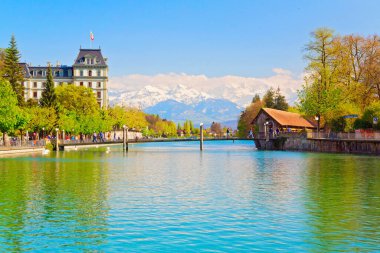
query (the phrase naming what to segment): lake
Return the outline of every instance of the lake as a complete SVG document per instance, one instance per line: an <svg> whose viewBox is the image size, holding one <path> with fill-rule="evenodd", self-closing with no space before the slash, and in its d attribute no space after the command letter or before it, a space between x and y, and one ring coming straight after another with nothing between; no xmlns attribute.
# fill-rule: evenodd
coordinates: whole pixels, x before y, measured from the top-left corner
<svg viewBox="0 0 380 253"><path fill-rule="evenodd" d="M256 151L252 141L220 141L204 143L204 151L200 152L198 142L160 143L131 144L128 153L123 152L121 147L112 147L109 153L106 148L59 152L53 152L48 155L37 154L0 158L0 252L38 251L65 252L85 251L90 252L253 252L376 252L380 251L380 161L378 157L349 155L270 151Z"/></svg>

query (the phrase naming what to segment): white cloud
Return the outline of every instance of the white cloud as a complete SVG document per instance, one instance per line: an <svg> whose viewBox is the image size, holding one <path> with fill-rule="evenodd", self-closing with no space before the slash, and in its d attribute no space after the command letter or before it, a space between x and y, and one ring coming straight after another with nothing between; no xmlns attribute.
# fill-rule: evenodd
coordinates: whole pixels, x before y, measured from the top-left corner
<svg viewBox="0 0 380 253"><path fill-rule="evenodd" d="M253 96L257 93L262 96L267 89L271 86L275 88L279 87L290 102L293 103L296 98L296 92L301 86L303 78L302 76L295 77L290 71L280 68L273 68L273 75L266 77L250 77L234 76L230 75L218 77L208 77L205 75L190 75L183 73L174 73L151 75L153 76L146 75L134 74L125 76L111 77L109 84L110 89L120 91L134 91L139 90L149 85L155 87L168 89L176 87L179 84L209 94L214 97L218 97L228 99L242 106L247 105L251 100Z"/></svg>

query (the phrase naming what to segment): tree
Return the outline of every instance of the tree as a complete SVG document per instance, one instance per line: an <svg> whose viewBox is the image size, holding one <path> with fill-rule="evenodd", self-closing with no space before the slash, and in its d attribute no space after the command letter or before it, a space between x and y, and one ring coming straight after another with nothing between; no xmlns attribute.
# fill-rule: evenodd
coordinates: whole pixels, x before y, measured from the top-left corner
<svg viewBox="0 0 380 253"><path fill-rule="evenodd" d="M241 114L239 118L238 125L238 133L239 137L244 138L246 138L249 133L251 127L251 123L252 121L257 115L262 107L264 107L264 103L263 102L259 100L254 103L251 103Z"/></svg>
<svg viewBox="0 0 380 253"><path fill-rule="evenodd" d="M26 129L30 131L39 131L43 129L44 128L47 133L52 131L56 128L57 124L57 114L54 108L48 107L40 107L37 106L33 107L25 108L25 111L30 115L30 119L27 125L26 124Z"/></svg>
<svg viewBox="0 0 380 253"><path fill-rule="evenodd" d="M275 92L273 88L271 87L265 94L263 98L264 106L268 108L274 108L275 104Z"/></svg>
<svg viewBox="0 0 380 253"><path fill-rule="evenodd" d="M300 110L309 116L316 116L319 128L321 117L323 117L326 121L331 120L331 118L340 101L340 90L337 84L337 72L336 49L334 45L334 39L332 30L321 28L312 33L312 41L307 45L305 58L309 61L307 68L308 74L305 79L305 83L298 94L300 102Z"/></svg>
<svg viewBox="0 0 380 253"><path fill-rule="evenodd" d="M2 78L4 74L3 75L4 70L5 60L5 50L1 48L0 49L0 78Z"/></svg>
<svg viewBox="0 0 380 253"><path fill-rule="evenodd" d="M76 115L93 115L99 111L99 106L96 99L95 95L91 88L87 88L82 86L77 86L70 84L66 85L58 86L55 90L56 93L58 106L60 111L69 110L67 111L72 111L76 113Z"/></svg>
<svg viewBox="0 0 380 253"><path fill-rule="evenodd" d="M183 128L186 136L190 136L191 134L191 126L190 121L186 120L184 124L184 127Z"/></svg>
<svg viewBox="0 0 380 253"><path fill-rule="evenodd" d="M222 134L222 128L220 123L216 122L212 122L210 129L211 132L219 136Z"/></svg>
<svg viewBox="0 0 380 253"><path fill-rule="evenodd" d="M272 108L279 110L287 111L289 107L288 103L286 101L285 96L282 95L279 87L278 87L274 95L274 107Z"/></svg>
<svg viewBox="0 0 380 253"><path fill-rule="evenodd" d="M16 41L14 35L12 35L9 48L7 48L5 52L4 67L4 77L8 80L12 87L17 97L18 103L20 105L24 105L25 100L24 95L24 89L23 85L24 75L23 70L20 64L19 65L20 59L20 54L17 48Z"/></svg>
<svg viewBox="0 0 380 253"><path fill-rule="evenodd" d="M42 93L42 96L39 102L42 107L56 107L56 102L57 98L55 92L54 82L53 78L50 64L49 63L47 70L47 80L46 85Z"/></svg>
<svg viewBox="0 0 380 253"><path fill-rule="evenodd" d="M253 98L251 103L254 103L261 100L259 95L257 94L255 94Z"/></svg>
<svg viewBox="0 0 380 253"><path fill-rule="evenodd" d="M17 97L11 86L8 81L0 79L0 130L3 134L3 138L4 144L7 144L6 133L15 129L15 127L17 124L20 111L17 105Z"/></svg>

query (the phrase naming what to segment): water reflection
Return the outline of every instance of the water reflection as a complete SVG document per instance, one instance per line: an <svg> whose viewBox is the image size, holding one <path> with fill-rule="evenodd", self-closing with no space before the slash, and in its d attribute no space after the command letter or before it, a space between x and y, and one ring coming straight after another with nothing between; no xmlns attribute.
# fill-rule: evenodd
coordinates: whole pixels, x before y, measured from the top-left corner
<svg viewBox="0 0 380 253"><path fill-rule="evenodd" d="M256 249L265 252L282 251L289 252L376 251L379 244L380 210L380 174L377 157L314 154L290 152L254 152L250 143L218 144L206 143L204 152L199 152L198 144L147 144L131 146L128 153L122 152L120 148L112 148L109 154L103 149L64 152L43 157L39 155L0 159L0 245L4 251L44 250L91 251L143 251L156 252L189 251L250 252Z"/></svg>
<svg viewBox="0 0 380 253"><path fill-rule="evenodd" d="M380 177L379 162L377 158L371 157L357 157L330 155L320 155L308 160L306 180L305 206L309 217L307 225L311 231L310 243L316 246L312 252L331 252L335 251L356 252L367 252L379 250L380 240Z"/></svg>
<svg viewBox="0 0 380 253"><path fill-rule="evenodd" d="M55 152L48 157L41 157L37 155L30 157L23 157L15 159L7 158L0 160L0 201L1 205L0 212L0 243L4 251L21 251L32 249L36 251L49 248L49 250L59 249L63 245L68 249L96 249L98 245L104 243L107 226L105 226L108 211L107 192L108 169L105 163L97 162L99 157L90 152L85 153L60 153L57 158Z"/></svg>

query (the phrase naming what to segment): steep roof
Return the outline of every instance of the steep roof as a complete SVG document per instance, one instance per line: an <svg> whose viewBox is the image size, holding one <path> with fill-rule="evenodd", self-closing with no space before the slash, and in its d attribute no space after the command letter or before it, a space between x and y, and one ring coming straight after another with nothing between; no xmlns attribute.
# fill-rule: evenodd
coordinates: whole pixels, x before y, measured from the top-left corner
<svg viewBox="0 0 380 253"><path fill-rule="evenodd" d="M262 108L258 114L253 120L252 123L256 122L255 121L261 113L265 113L267 115L279 124L279 125L292 127L307 128L315 128L315 126L310 122L297 113L288 112L274 109L270 108Z"/></svg>
<svg viewBox="0 0 380 253"><path fill-rule="evenodd" d="M95 60L96 61L92 64L90 65L100 66L98 65L105 66L107 65L105 60L102 55L101 50L102 49L80 49L80 50L76 59L73 66L76 66L87 65L85 61L83 60L86 58L94 58Z"/></svg>

